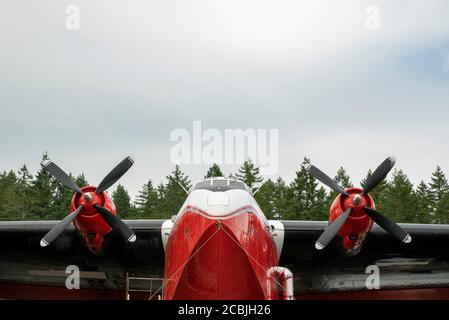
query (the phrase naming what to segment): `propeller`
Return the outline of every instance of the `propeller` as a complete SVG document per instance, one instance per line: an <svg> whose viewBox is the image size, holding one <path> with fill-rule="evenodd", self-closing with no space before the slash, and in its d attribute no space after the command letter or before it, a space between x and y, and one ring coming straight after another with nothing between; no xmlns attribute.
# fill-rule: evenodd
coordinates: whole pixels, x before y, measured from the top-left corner
<svg viewBox="0 0 449 320"><path fill-rule="evenodd" d="M48 246L51 242L57 238L66 228L76 217L84 208L84 206L80 205L76 210L71 213L50 230L42 239L40 243L41 246L44 247Z"/></svg>
<svg viewBox="0 0 449 320"><path fill-rule="evenodd" d="M315 166L311 165L308 169L309 171L312 175L313 176L324 184L326 185L336 192L342 194L346 196L350 196L349 195L336 181L332 179L327 175Z"/></svg>
<svg viewBox="0 0 449 320"><path fill-rule="evenodd" d="M382 180L384 180L395 164L396 160L391 156L383 161L375 171L369 176L361 193L354 196L352 200L354 206L359 206L363 197L373 190ZM410 235L395 223L387 218L386 216L372 208L365 206L361 209L376 223L387 232L404 243L410 243L412 239ZM338 233L349 217L354 209L351 205L328 226L316 242L315 247L319 250L324 249ZM335 191L346 197L350 196L339 184L313 165L311 165L308 170L312 176Z"/></svg>
<svg viewBox="0 0 449 320"><path fill-rule="evenodd" d="M391 157L385 159L379 166L367 179L365 183L365 185L362 192L362 195L368 194L371 191L383 180L384 180L395 164L396 162L395 158Z"/></svg>
<svg viewBox="0 0 449 320"><path fill-rule="evenodd" d="M50 161L49 161L44 164L44 168L54 177L60 182L73 191L79 194L83 194L81 190L78 186L71 178L68 174L67 174L59 167L54 163Z"/></svg>
<svg viewBox="0 0 449 320"><path fill-rule="evenodd" d="M101 206L96 204L94 206L102 217L114 230L118 231L118 233L122 235L125 240L129 242L135 242L136 240L136 236L133 232L121 219L114 215L108 210L105 208Z"/></svg>
<svg viewBox="0 0 449 320"><path fill-rule="evenodd" d="M110 171L100 183L97 188L96 193L97 194L99 194L105 191L121 178L129 169L133 164L135 162L129 156L122 161L113 169Z"/></svg>
<svg viewBox="0 0 449 320"><path fill-rule="evenodd" d="M328 226L318 239L315 244L316 249L320 250L326 247L337 234L346 221L352 211L352 207L349 207L347 210L336 219L335 219L333 223Z"/></svg>
<svg viewBox="0 0 449 320"><path fill-rule="evenodd" d="M379 226L402 242L407 243L411 243L411 236L405 231L396 224L387 218L379 212L373 209L368 207L364 207L364 209L371 219L376 222Z"/></svg>
<svg viewBox="0 0 449 320"><path fill-rule="evenodd" d="M107 209L95 203L94 206L100 215L111 228L118 233L129 242L133 242L136 241L136 236L126 224L121 219L114 215ZM100 194L105 191L121 178L129 169L133 165L134 161L129 157L127 157L108 173L97 188L95 192L96 194ZM70 176L54 163L49 161L44 164L44 168L49 171L51 175L68 188L88 199L92 200L92 194L83 192ZM41 247L46 247L60 235L67 227L83 210L85 206L81 204L80 206L57 224L43 237L40 243Z"/></svg>

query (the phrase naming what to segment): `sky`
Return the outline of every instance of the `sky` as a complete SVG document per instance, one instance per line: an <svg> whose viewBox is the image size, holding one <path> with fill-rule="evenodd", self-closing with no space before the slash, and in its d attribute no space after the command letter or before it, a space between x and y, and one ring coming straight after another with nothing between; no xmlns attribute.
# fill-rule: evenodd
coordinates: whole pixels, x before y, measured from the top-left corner
<svg viewBox="0 0 449 320"><path fill-rule="evenodd" d="M397 168L403 169L414 183L428 179L438 163L449 174L449 1L349 1L199 0L61 1L3 0L0 20L0 170L18 169L24 163L34 171L38 169L42 153L48 151L51 159L65 169L76 174L84 172L89 182L96 185L112 167L128 154L134 157L136 164L120 181L134 196L149 177L157 184L174 168L169 153L174 144L169 138L174 129L181 128L191 131L193 121L201 121L203 128L226 129L277 129L279 134L279 167L274 177L281 176L290 182L303 157L308 156L315 165L333 176L341 165L346 168L355 184L389 155L397 158ZM66 29L66 7L76 5L80 11L80 29ZM180 166L193 180L202 178L209 164ZM224 166L225 173L236 170L236 166ZM377 25L370 24L374 16Z"/></svg>

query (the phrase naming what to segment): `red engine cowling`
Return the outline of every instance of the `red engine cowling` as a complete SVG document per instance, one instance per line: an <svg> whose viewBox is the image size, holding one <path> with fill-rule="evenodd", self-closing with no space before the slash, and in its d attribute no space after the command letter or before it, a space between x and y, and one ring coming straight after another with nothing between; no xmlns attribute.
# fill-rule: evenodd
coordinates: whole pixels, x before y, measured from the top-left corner
<svg viewBox="0 0 449 320"><path fill-rule="evenodd" d="M80 214L75 218L73 222L76 228L81 234L85 240L88 247L93 253L98 253L103 249L104 236L110 233L112 229L100 215L94 205L97 204L109 210L112 215L117 215L115 205L107 193L103 192L95 195L96 187L92 186L81 187L83 193L82 195L77 193L73 196L71 203L71 211L73 211L81 205L85 206Z"/></svg>
<svg viewBox="0 0 449 320"><path fill-rule="evenodd" d="M362 189L358 188L351 188L346 190L350 197L347 197L339 194L333 202L330 209L329 223L331 223L350 207L353 207L351 214L341 228L338 233L342 240L342 246L346 253L350 254L359 252L367 235L372 227L373 222L363 209L364 206L375 209L375 204L373 199L370 194L362 195L360 200L354 201L355 197L360 196Z"/></svg>

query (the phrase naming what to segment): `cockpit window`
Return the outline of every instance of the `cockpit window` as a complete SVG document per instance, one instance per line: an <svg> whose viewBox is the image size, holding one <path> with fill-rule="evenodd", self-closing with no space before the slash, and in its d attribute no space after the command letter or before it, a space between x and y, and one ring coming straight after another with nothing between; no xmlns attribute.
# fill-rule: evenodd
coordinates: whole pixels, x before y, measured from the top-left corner
<svg viewBox="0 0 449 320"><path fill-rule="evenodd" d="M202 181L197 183L194 188L194 190L199 189L207 189L212 186L211 182L213 181L209 180L205 180L207 181Z"/></svg>
<svg viewBox="0 0 449 320"><path fill-rule="evenodd" d="M230 181L230 185L231 189L236 189L247 190L246 186L241 182L237 181Z"/></svg>
<svg viewBox="0 0 449 320"><path fill-rule="evenodd" d="M247 190L245 186L242 182L237 181L228 179L215 179L213 180L205 180L197 183L193 189L194 190L204 189L209 190L215 192L221 192L231 190Z"/></svg>
<svg viewBox="0 0 449 320"><path fill-rule="evenodd" d="M229 186L229 180L212 180L212 182L213 186L220 187L225 187Z"/></svg>

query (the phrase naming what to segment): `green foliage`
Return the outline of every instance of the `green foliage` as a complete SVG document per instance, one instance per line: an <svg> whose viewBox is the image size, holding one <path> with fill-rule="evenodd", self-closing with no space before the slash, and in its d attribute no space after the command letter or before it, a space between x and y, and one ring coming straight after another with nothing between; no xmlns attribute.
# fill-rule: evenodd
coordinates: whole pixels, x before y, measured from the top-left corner
<svg viewBox="0 0 449 320"><path fill-rule="evenodd" d="M270 178L264 183L256 194L255 197L256 200L263 212L268 219L285 219L288 207L287 195L288 187L280 176L274 183Z"/></svg>
<svg viewBox="0 0 449 320"><path fill-rule="evenodd" d="M243 164L238 170L238 171L235 175L236 178L244 182L248 187L254 191L255 191L256 188L263 180L259 172L259 168L255 166L251 160L252 159L247 159Z"/></svg>
<svg viewBox="0 0 449 320"><path fill-rule="evenodd" d="M158 191L160 199L161 205L160 203L161 214L163 214L163 217L168 218L172 216L177 214L185 200L187 196L186 192L184 191L183 187L187 190L191 188L191 183L189 179L180 169L177 164L171 174L166 177L167 181L167 185L159 185Z"/></svg>
<svg viewBox="0 0 449 320"><path fill-rule="evenodd" d="M433 209L433 203L429 187L424 181L421 181L419 185L416 188L415 194L416 208L416 215L414 221L422 223L432 223L434 214Z"/></svg>
<svg viewBox="0 0 449 320"><path fill-rule="evenodd" d="M137 209L136 211L137 215L136 218L153 219L163 218L164 216L163 212L161 211L159 194L157 189L153 187L152 179L149 179L147 183L143 186L136 198L135 204Z"/></svg>
<svg viewBox="0 0 449 320"><path fill-rule="evenodd" d="M2 219L8 219L15 220L20 219L23 213L22 210L21 197L19 193L19 180L14 172L12 171L2 173L0 176L0 209L2 213Z"/></svg>
<svg viewBox="0 0 449 320"><path fill-rule="evenodd" d="M303 162L301 163L298 171L296 171L296 176L290 185L287 191L286 196L288 204L288 207L284 217L286 219L320 220L327 219L327 196L326 191L323 187L319 187L316 179L309 173L308 168L311 164L310 159L304 158Z"/></svg>
<svg viewBox="0 0 449 320"><path fill-rule="evenodd" d="M431 181L429 184L431 198L432 202L433 212L433 219L435 223L449 223L449 208L448 204L449 192L449 187L447 179L441 167L437 166L436 170L432 174Z"/></svg>
<svg viewBox="0 0 449 320"><path fill-rule="evenodd" d="M115 204L117 213L121 218L126 219L131 218L136 215L135 214L135 209L133 205L131 203L131 199L128 192L125 188L125 187L120 184L119 183L117 187L112 194L112 198Z"/></svg>
<svg viewBox="0 0 449 320"><path fill-rule="evenodd" d="M430 184L429 184L433 201L437 202L441 200L449 191L449 187L447 179L440 166L437 166L436 170L432 173L431 181Z"/></svg>
<svg viewBox="0 0 449 320"><path fill-rule="evenodd" d="M412 184L405 173L401 170L395 170L391 182L387 186L384 192L383 206L389 209L384 213L394 221L399 221L416 222L416 210L415 195Z"/></svg>
<svg viewBox="0 0 449 320"><path fill-rule="evenodd" d="M42 157L41 166L40 170L38 171L32 184L31 202L31 215L29 218L32 220L37 220L56 219L58 215L53 205L55 201L55 195L57 190L57 184L48 171L45 170L44 165L45 161L49 160L48 154L44 153Z"/></svg>
<svg viewBox="0 0 449 320"><path fill-rule="evenodd" d="M254 190L261 186L254 197L268 219L328 220L328 208L337 195L333 192L324 188L308 171L311 160L304 158L292 182L288 184L280 177L276 180L268 179L263 185L258 167L250 160L246 161L234 176L243 181ZM42 155L41 168L33 175L24 164L16 171L4 171L0 173L0 220L56 220L64 218L69 212L73 192L58 182L44 169L43 164L49 158L47 152ZM389 180L382 181L371 193L376 203L376 208L396 222L425 223L449 223L449 184L441 167L437 166L429 182L421 181L415 188L403 170L397 170L391 175ZM166 178L166 182L155 186L151 179L144 184L133 202L127 190L120 183L112 194L119 216L126 219L165 219L177 214L187 196L180 184L188 190L191 186L190 178L176 165L174 169ZM342 166L337 172L334 178L339 184L346 188L353 186L350 177ZM215 164L209 168L206 177L223 176L219 166ZM80 187L88 185L85 175L81 174L73 178ZM362 186L371 173L371 169L361 183Z"/></svg>
<svg viewBox="0 0 449 320"><path fill-rule="evenodd" d="M264 214L268 219L272 219L276 216L277 212L277 208L275 202L277 197L276 194L276 184L270 178L260 187L255 195L255 198Z"/></svg>
<svg viewBox="0 0 449 320"><path fill-rule="evenodd" d="M224 176L220 168L217 164L214 163L209 169L204 178L217 177L222 177Z"/></svg>
<svg viewBox="0 0 449 320"><path fill-rule="evenodd" d="M436 218L434 222L437 223L449 224L449 193L444 193L441 198L436 205L435 210L435 216Z"/></svg>
<svg viewBox="0 0 449 320"><path fill-rule="evenodd" d="M32 192L32 186L33 176L29 171L26 165L23 165L18 171L18 175L17 186L16 191L19 197L19 204L21 213L20 218L21 220L25 220L28 218L28 214L31 212L32 204L32 198L31 200ZM0 196L1 199L5 199L3 198Z"/></svg>

